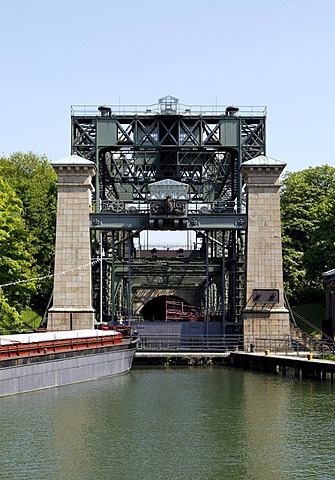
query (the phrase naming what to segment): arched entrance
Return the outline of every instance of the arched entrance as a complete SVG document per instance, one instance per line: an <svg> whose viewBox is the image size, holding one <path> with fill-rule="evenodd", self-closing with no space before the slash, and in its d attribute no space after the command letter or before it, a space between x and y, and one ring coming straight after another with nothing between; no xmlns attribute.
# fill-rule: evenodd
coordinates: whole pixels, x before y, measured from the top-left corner
<svg viewBox="0 0 335 480"><path fill-rule="evenodd" d="M141 311L144 321L183 322L203 321L203 313L199 308L192 305L180 297L171 295L162 295L154 298L145 304Z"/></svg>

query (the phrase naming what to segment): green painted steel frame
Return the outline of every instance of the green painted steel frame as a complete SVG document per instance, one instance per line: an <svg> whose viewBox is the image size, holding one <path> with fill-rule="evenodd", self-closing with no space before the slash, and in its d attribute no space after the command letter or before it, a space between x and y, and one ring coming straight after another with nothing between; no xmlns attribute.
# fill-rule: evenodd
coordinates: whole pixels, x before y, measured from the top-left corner
<svg viewBox="0 0 335 480"><path fill-rule="evenodd" d="M148 184L169 178L189 184L190 201L207 204L219 200L234 202L237 210L223 215L206 214L189 216L186 223L178 223L177 230L195 230L204 238L211 238L208 262L208 273L218 287L218 302L221 306L222 319L239 321L244 299L244 233L247 227L247 220L243 210L243 193L244 187L240 172L241 163L259 155L265 154L265 109L256 111L251 108L246 112L232 116L224 110L219 113L192 113L190 108L185 115L175 111L164 112L160 108L141 111L137 108L131 113L122 113L122 107L117 114L113 110L102 110L100 115L90 112L87 107L80 112L73 111L71 119L71 154L77 154L95 162L98 171L95 180L95 212L90 216L94 245L99 241L100 232L106 259L103 263L103 316L113 318L119 312L129 310L129 294L139 286L164 284L166 275L160 262L148 264L146 260L135 259L132 250L132 237L142 230L151 229L157 230L157 223L149 224L149 215L133 211L123 212L123 204L148 204ZM206 284L206 262L202 260L195 264L179 259L178 263L170 261L177 273L170 275L170 287L180 287L185 271L188 276L187 286L193 289L195 284ZM100 272L98 265L93 270L93 299L95 307L99 310ZM114 202L115 212L101 211L104 201ZM150 275L145 273L150 264Z"/></svg>

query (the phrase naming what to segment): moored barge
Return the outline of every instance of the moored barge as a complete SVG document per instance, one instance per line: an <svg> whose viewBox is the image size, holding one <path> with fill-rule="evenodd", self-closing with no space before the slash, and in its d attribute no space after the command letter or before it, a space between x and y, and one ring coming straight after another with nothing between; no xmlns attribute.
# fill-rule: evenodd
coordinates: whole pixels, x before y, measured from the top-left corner
<svg viewBox="0 0 335 480"><path fill-rule="evenodd" d="M5 335L0 337L0 397L81 382L120 374L128 372L131 368L137 345L138 339L131 336L123 336L121 332L113 330L97 330L51 331L25 334Z"/></svg>

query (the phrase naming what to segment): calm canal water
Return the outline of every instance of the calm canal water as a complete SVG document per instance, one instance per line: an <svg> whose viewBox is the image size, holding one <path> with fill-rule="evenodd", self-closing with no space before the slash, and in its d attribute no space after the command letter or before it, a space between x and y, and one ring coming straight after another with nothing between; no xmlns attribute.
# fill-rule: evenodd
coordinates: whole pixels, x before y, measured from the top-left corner
<svg viewBox="0 0 335 480"><path fill-rule="evenodd" d="M139 479L152 480L222 480L335 479L335 461L333 448L335 429L335 413L334 387L329 382L319 383L226 368L135 368L127 375L65 387L0 399L0 478L8 480L31 479L76 480Z"/></svg>

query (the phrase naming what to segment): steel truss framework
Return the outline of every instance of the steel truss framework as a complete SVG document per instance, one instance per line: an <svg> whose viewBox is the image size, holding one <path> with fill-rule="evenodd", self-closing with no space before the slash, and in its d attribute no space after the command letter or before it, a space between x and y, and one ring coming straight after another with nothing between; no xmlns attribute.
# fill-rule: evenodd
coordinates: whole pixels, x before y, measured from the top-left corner
<svg viewBox="0 0 335 480"><path fill-rule="evenodd" d="M93 273L93 298L95 307L102 317L115 319L121 315L132 316L132 302L137 290L148 288L192 288L200 284L203 289L203 303L209 318L219 317L225 321L238 322L244 301L244 238L247 225L244 201L244 185L240 173L241 163L265 153L265 133L266 111L264 107L241 109L234 107L219 107L202 108L195 112L193 107L182 109L175 97L164 97L158 104L142 111L137 107L128 113L126 107L77 107L72 110L72 153L94 161L97 167L95 182L95 210L92 215L93 255L103 254L102 271L98 265ZM167 230L195 230L200 241L198 258L192 262L183 257L165 261L140 258L134 248L134 238L143 230ZM155 216L151 210L150 184L169 179L188 185L187 213L180 217L172 214ZM211 301L209 291L214 291L217 298Z"/></svg>

